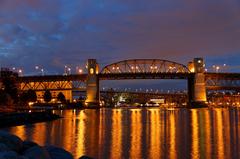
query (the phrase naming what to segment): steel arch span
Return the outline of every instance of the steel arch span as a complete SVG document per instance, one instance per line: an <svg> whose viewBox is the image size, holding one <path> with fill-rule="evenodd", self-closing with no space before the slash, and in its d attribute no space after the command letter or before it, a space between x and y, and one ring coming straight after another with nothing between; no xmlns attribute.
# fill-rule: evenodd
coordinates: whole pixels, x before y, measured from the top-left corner
<svg viewBox="0 0 240 159"><path fill-rule="evenodd" d="M185 65L171 61L159 59L133 59L129 60L126 60L117 62L106 66L101 70L101 74L111 74L138 73L183 73L190 73L190 70Z"/></svg>

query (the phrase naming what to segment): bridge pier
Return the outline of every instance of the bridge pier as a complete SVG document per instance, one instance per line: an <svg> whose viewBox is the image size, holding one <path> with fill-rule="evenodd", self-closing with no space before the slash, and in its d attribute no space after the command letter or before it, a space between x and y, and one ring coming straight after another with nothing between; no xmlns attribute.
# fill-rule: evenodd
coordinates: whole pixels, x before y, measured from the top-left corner
<svg viewBox="0 0 240 159"><path fill-rule="evenodd" d="M100 97L99 90L99 83L98 72L99 67L97 63L96 59L88 59L87 66L88 72L86 84L86 98L85 105L88 106L99 106L99 95Z"/></svg>
<svg viewBox="0 0 240 159"><path fill-rule="evenodd" d="M201 58L194 58L193 64L193 68L190 68L188 69L195 73L193 77L188 79L188 85L189 103L192 104L205 104L206 101L207 103L206 89L205 76L204 71L205 73L205 67L204 60Z"/></svg>
<svg viewBox="0 0 240 159"><path fill-rule="evenodd" d="M194 99L194 77L189 77L188 80L188 103L191 104L191 103Z"/></svg>

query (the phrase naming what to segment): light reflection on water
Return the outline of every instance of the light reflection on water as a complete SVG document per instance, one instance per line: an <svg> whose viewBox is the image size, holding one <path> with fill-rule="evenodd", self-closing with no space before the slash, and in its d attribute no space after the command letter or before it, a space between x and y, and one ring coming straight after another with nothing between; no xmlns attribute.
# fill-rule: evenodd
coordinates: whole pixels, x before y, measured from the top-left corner
<svg viewBox="0 0 240 159"><path fill-rule="evenodd" d="M96 158L111 158L115 159L122 158L169 158L173 159L178 158L192 158L196 159L201 158L240 158L240 133L239 110L235 109L223 109L219 108L213 109L171 109L171 110L155 108L150 108L136 109L125 108L121 109L103 109L97 110L93 109L81 110L69 110L56 112L65 118L56 121L31 125L12 127L5 130L17 135L24 140L33 140L41 145L50 144L56 145L64 148L74 154L75 158L86 155Z"/></svg>

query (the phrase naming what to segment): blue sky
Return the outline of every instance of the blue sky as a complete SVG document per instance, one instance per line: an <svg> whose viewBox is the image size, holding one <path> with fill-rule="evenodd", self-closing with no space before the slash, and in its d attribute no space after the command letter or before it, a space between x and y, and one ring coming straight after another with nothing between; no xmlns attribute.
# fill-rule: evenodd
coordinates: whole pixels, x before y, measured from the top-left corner
<svg viewBox="0 0 240 159"><path fill-rule="evenodd" d="M208 66L225 63L229 65L240 65L240 0L203 0L199 1L181 0L115 0L24 0L0 0L0 66L19 67L24 69L25 73L33 73L35 65L40 65L49 72L62 73L64 65L79 66L83 66L88 58L96 58L101 66L124 59L135 58L155 58L166 59L179 62L185 64L195 57L204 57Z"/></svg>

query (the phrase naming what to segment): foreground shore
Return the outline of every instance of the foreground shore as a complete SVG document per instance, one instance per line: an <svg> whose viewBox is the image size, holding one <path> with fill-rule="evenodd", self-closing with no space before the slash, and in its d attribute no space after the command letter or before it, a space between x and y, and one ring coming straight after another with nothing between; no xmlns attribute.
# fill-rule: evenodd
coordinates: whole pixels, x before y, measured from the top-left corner
<svg viewBox="0 0 240 159"><path fill-rule="evenodd" d="M59 115L54 114L50 111L35 112L31 112L31 111L29 112L10 112L8 113L4 112L0 113L0 128L7 127L15 126L19 125L30 124L40 122L50 121L55 120L61 118Z"/></svg>
<svg viewBox="0 0 240 159"><path fill-rule="evenodd" d="M49 145L47 145L41 146L34 142L30 141L23 141L18 137L9 133L2 131L0 131L0 158L3 159L74 159L73 155L69 152L61 148L55 146ZM78 159L90 159L92 158L85 156L83 156Z"/></svg>

